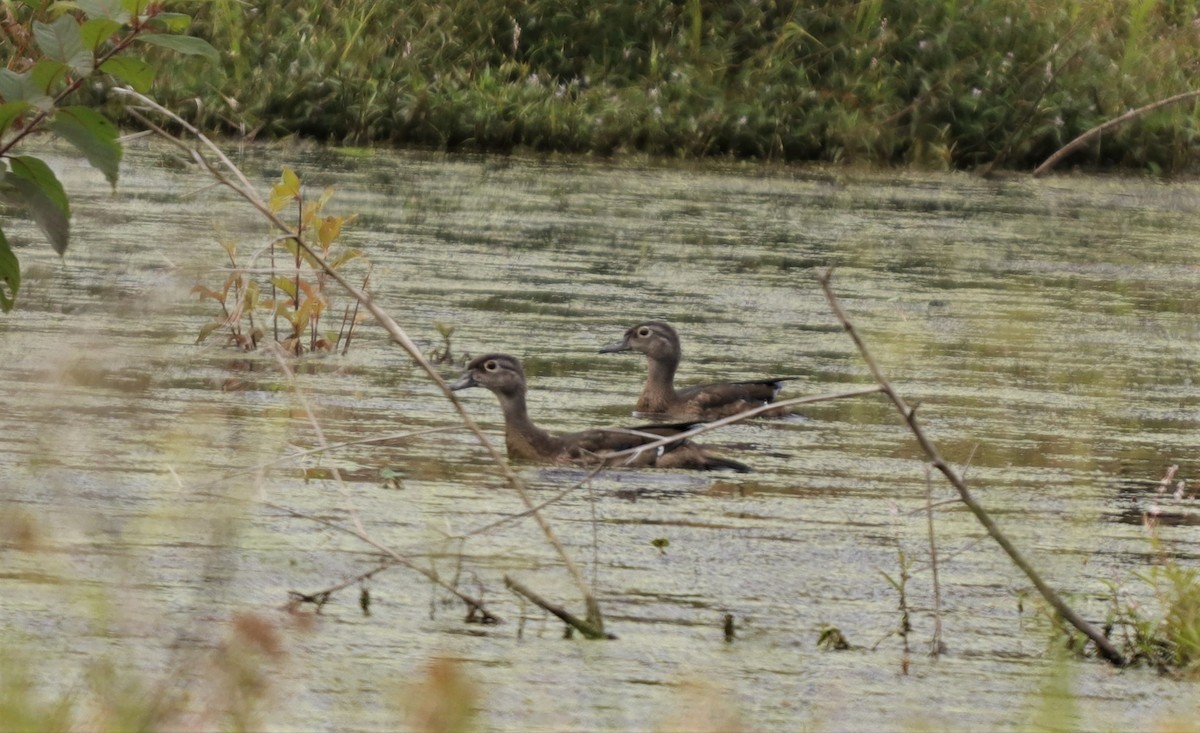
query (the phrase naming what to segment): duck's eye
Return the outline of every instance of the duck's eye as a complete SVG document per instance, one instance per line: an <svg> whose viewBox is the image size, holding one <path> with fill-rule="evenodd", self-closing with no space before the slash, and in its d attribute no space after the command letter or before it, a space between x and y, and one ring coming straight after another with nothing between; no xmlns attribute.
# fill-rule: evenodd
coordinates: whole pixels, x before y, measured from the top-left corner
<svg viewBox="0 0 1200 733"><path fill-rule="evenodd" d="M637 334L640 337L647 337L651 334L651 330L647 327L644 326L638 329Z"/></svg>
<svg viewBox="0 0 1200 733"><path fill-rule="evenodd" d="M490 371L494 371L498 369L498 365L496 361L490 360L484 364L485 370Z"/></svg>

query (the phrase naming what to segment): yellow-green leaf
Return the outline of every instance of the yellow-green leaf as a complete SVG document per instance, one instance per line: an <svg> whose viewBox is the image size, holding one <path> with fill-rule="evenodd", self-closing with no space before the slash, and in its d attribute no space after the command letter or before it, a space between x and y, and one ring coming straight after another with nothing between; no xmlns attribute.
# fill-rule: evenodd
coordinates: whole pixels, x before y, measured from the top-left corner
<svg viewBox="0 0 1200 733"><path fill-rule="evenodd" d="M294 280L281 276L276 276L271 278L271 281L277 289L281 290L291 298L294 300L296 297L296 288Z"/></svg>
<svg viewBox="0 0 1200 733"><path fill-rule="evenodd" d="M290 202L299 198L301 189L299 178L291 168L285 167L279 183L272 187L269 203L269 207L273 213L278 213Z"/></svg>
<svg viewBox="0 0 1200 733"><path fill-rule="evenodd" d="M301 183L297 174L289 167L284 166L281 176L280 181L277 187L284 193L291 196L299 196L301 189Z"/></svg>
<svg viewBox="0 0 1200 733"><path fill-rule="evenodd" d="M325 216L321 222L318 231L319 238L323 251L327 252L334 241L340 233L343 221L343 217L331 216Z"/></svg>
<svg viewBox="0 0 1200 733"><path fill-rule="evenodd" d="M364 254L361 250L353 249L342 251L337 257L327 262L327 264L333 269L337 269L346 262L364 256Z"/></svg>

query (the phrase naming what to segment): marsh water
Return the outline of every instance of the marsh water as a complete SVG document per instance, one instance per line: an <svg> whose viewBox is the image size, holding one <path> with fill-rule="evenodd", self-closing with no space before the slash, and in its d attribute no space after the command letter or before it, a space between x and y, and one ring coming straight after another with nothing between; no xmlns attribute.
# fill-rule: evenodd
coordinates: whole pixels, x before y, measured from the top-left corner
<svg viewBox="0 0 1200 733"><path fill-rule="evenodd" d="M197 282L217 288L227 275L221 240L234 240L244 261L269 240L254 212L164 149L132 142L117 192L65 151L45 151L73 199L73 248L59 261L26 219L4 219L25 273L18 309L0 320L3 515L0 558L0 642L8 659L24 659L45 697L88 689L88 675L106 664L132 686L193 685L192 706L204 706L212 655L229 643L230 620L252 615L280 628L285 655L272 661L260 722L265 729L395 730L433 658L458 659L477 693L481 730L681 730L737 720L748 730L1024 729L1053 722L1117 731L1195 719L1195 685L1091 660L1060 661L1031 587L927 466L893 409L877 396L817 405L789 418L742 423L703 436L702 443L754 466L753 474L612 470L565 493L544 512L595 589L615 641L564 640L562 624L503 588L506 573L579 614L583 605L560 561L529 519L493 524L524 509L433 384L368 321L345 354L304 357L293 387L269 355L237 352L218 335L194 343L220 307L189 292ZM1193 567L1200 535L1192 500L1158 492L1165 471L1197 481L1200 341L1195 235L1200 229L1200 184L1067 176L1036 181L855 171L238 148L236 158L264 193L289 164L314 193L333 185L332 212L358 214L341 239L369 257L373 296L427 352L444 346L436 324L452 327L452 358L503 350L526 361L531 417L553 431L638 423L630 413L646 369L638 355L595 353L640 320L665 319L679 328L685 353L679 383L789 375L785 397L834 391L871 382L864 364L830 312L815 275L831 266L840 299L888 375L1017 546L1089 619L1103 623L1110 586L1150 604L1153 592L1138 579L1164 552ZM289 591L312 593L375 567L377 549L328 525L352 526L356 514L374 539L483 598L502 624L466 624L463 605L412 571L396 566L369 579L369 616L354 583L301 624L284 610ZM927 490L934 500L945 655L926 656L935 621L925 513ZM584 478L582 470L516 465L537 501L551 500ZM494 441L503 442L498 403L484 389L460 395ZM305 454L318 444L298 393L312 408L329 444L407 433L407 438ZM905 655L899 604L900 552L910 563L905 597L912 626ZM816 641L824 628L837 627L852 648L827 652ZM1142 522L1145 511L1160 512L1156 547ZM332 465L344 472L342 487L320 470ZM721 631L726 613L735 619L732 642Z"/></svg>

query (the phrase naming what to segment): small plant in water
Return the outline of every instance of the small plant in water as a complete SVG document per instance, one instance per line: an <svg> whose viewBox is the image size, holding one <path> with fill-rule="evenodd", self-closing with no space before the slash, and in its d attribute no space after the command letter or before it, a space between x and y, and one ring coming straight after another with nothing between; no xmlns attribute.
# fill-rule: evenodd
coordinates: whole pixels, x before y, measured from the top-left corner
<svg viewBox="0 0 1200 733"><path fill-rule="evenodd" d="M434 364L455 364L455 359L452 350L451 338L456 329L456 326L439 321L434 321L433 325L443 340L442 345L433 349L429 355L430 362ZM464 365L469 359L464 357Z"/></svg>
<svg viewBox="0 0 1200 733"><path fill-rule="evenodd" d="M910 654L909 634L912 630L910 614L907 598L907 584L911 577L912 560L897 543L897 553L899 568L898 580L882 570L878 571L898 593L898 609L900 613L899 626L879 640L872 648L877 647L880 643L894 634L899 635L903 642L902 673L908 674Z"/></svg>
<svg viewBox="0 0 1200 733"><path fill-rule="evenodd" d="M400 474L392 468L382 468L379 472L379 476L382 481L382 488L389 489L399 490L404 488L402 484Z"/></svg>
<svg viewBox="0 0 1200 733"><path fill-rule="evenodd" d="M822 629L817 642L818 647L827 651L836 651L847 650L852 647L839 628L831 625L826 625Z"/></svg>
<svg viewBox="0 0 1200 733"><path fill-rule="evenodd" d="M328 276L316 260L298 245L296 237L289 236L273 240L269 247L270 265L266 283L261 283L252 276L253 270L238 264L236 242L222 241L230 264L230 272L219 291L198 283L191 291L220 304L222 313L200 329L197 341L202 342L217 330L226 329L231 343L245 350L255 350L266 336L265 325L269 320L272 338L288 352L299 355L309 351L333 351L341 344L343 353L348 349L358 317L357 303L345 306L337 333L323 327L322 319L330 306L332 295ZM270 208L275 214L290 206L296 207L297 233L334 271L365 255L360 250L335 247L343 227L356 217L327 215L322 212L334 193L330 187L315 201L306 201L299 177L289 168L285 168L278 183L271 189ZM281 247L290 257L289 266L277 263L276 248Z"/></svg>
<svg viewBox="0 0 1200 733"><path fill-rule="evenodd" d="M1196 677L1200 671L1200 569L1182 566L1172 557L1163 551L1157 533L1157 519L1147 514L1145 521L1152 545L1159 552L1160 562L1146 571L1135 573L1134 577L1150 590L1155 602L1148 605L1128 597L1116 582L1109 584L1110 609L1105 624L1106 632L1118 634L1131 662L1153 665L1161 672L1177 676Z"/></svg>

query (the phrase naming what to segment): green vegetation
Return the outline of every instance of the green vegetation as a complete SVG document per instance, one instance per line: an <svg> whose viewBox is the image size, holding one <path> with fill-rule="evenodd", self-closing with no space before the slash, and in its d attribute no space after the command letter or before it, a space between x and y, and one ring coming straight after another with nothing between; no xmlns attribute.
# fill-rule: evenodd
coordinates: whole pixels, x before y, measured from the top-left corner
<svg viewBox="0 0 1200 733"><path fill-rule="evenodd" d="M1200 570L1180 565L1171 555L1162 552L1159 564L1134 575L1143 587L1151 592L1153 602L1141 601L1125 592L1115 583L1110 586L1108 597L1110 607L1106 627L1113 630L1114 638L1120 639L1132 661L1153 666L1163 673L1194 679L1200 672ZM1152 536L1152 541L1158 547L1157 537Z"/></svg>
<svg viewBox="0 0 1200 733"><path fill-rule="evenodd" d="M63 254L69 245L70 209L68 196L52 170L38 157L17 154L18 146L39 133L50 132L67 141L115 187L122 153L114 123L87 105L85 82L94 79L116 79L136 89L147 89L155 78L155 68L135 53L155 47L216 60L218 54L206 41L178 34L190 27L190 16L165 11L165 3L142 0L79 0L72 4L3 0L0 6L0 200L14 204L32 216L56 252ZM0 309L7 313L13 307L20 287L20 262L0 229Z"/></svg>
<svg viewBox="0 0 1200 733"><path fill-rule="evenodd" d="M245 350L255 350L266 335L265 324L270 323L273 340L289 353L300 355L307 351L335 351L341 345L343 355L348 350L359 318L357 302L345 305L336 334L321 320L339 290L310 252L317 252L333 271L340 271L346 264L364 256L360 249L334 249L344 225L356 218L322 213L334 193L329 187L315 201L306 200L299 178L292 169L285 167L278 183L272 188L269 204L272 213L280 214L289 207L295 210L297 236L308 244L308 249L300 248L295 237L285 236L272 241L268 248L270 270L261 273L261 282L254 269L242 266L237 259L237 242L221 240L231 268L219 291L198 283L192 289L202 300L210 299L221 305L221 314L200 329L198 343L219 330L227 331L229 343ZM276 260L277 246L286 253L286 262ZM450 337L446 334L448 354ZM262 315L256 324L256 313Z"/></svg>
<svg viewBox="0 0 1200 733"><path fill-rule="evenodd" d="M296 134L341 144L398 144L446 149L563 151L860 162L963 168L986 166L1030 168L1080 133L1136 107L1191 89L1200 61L1193 25L1200 17L1198 0L1001 0L989 3L959 3L952 0L867 0L861 2L778 0L658 0L581 2L489 0L425 2L293 0L249 10L228 0L195 6L207 38L227 52L218 66L171 60L172 86L157 93L207 129L276 137ZM1196 107L1187 105L1163 110L1110 133L1072 161L1099 167L1119 166L1169 172L1195 164Z"/></svg>

